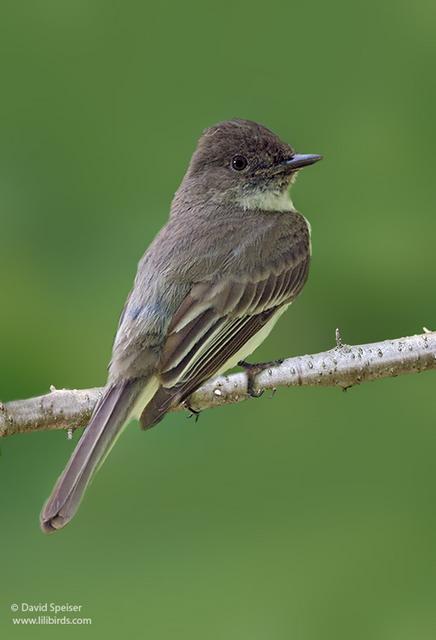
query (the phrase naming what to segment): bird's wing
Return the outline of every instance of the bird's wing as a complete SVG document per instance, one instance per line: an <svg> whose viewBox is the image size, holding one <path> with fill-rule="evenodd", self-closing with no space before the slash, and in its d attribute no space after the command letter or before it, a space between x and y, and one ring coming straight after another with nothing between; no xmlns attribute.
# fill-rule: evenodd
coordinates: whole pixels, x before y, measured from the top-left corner
<svg viewBox="0 0 436 640"><path fill-rule="evenodd" d="M281 271L262 276L237 280L227 277L214 282L206 281L195 284L176 312L169 327L159 366L162 387L151 404L145 409L141 420L144 426L155 424L171 405L181 402L205 381L221 370L272 317L282 306L292 301L302 289L308 274L309 254L302 254L290 264L284 265Z"/></svg>

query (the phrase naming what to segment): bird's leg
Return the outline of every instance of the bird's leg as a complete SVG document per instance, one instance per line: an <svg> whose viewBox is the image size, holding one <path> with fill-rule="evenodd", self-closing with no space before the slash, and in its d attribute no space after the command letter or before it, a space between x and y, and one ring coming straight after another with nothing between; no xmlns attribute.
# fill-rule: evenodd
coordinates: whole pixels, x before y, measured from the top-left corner
<svg viewBox="0 0 436 640"><path fill-rule="evenodd" d="M264 390L256 390L256 376L267 368L273 366L277 366L283 363L283 359L278 359L278 360L262 363L252 364L242 360L236 363L245 370L247 377L247 393L252 397L257 398L263 395Z"/></svg>

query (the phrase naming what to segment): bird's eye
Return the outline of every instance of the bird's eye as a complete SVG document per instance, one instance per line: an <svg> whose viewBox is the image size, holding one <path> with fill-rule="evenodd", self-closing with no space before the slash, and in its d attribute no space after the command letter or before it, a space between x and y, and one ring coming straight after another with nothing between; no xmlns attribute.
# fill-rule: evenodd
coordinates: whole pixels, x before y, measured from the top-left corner
<svg viewBox="0 0 436 640"><path fill-rule="evenodd" d="M241 171L245 169L247 167L248 163L247 159L243 156L241 155L237 155L232 158L231 165L233 169L237 171Z"/></svg>

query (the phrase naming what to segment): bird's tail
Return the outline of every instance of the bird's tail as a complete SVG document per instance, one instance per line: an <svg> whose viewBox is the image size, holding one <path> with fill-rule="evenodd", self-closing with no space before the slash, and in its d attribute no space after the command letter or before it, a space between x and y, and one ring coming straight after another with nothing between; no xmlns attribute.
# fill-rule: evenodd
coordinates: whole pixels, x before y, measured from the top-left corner
<svg viewBox="0 0 436 640"><path fill-rule="evenodd" d="M42 530L46 533L50 533L64 527L74 517L86 489L94 474L101 465L130 418L134 416L138 407L142 408L153 396L157 388L157 384L153 378L149 380L139 379L109 386L95 409L90 422L78 443L65 469L59 478L51 494L42 511L40 520Z"/></svg>

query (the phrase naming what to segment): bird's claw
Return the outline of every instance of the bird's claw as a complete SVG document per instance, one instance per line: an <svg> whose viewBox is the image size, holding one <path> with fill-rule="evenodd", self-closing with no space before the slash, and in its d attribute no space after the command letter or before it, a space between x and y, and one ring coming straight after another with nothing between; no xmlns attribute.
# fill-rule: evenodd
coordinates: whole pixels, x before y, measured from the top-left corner
<svg viewBox="0 0 436 640"><path fill-rule="evenodd" d="M188 418L189 419L194 418L195 424L198 421L201 411L195 409L187 402L185 402L185 407L189 413Z"/></svg>
<svg viewBox="0 0 436 640"><path fill-rule="evenodd" d="M267 368L272 366L276 366L282 364L283 359L277 360L265 363L253 364L247 362L243 360L239 361L237 364L245 370L247 377L247 392L250 396L254 398L258 398L262 396L265 390L260 390L256 388L256 379L257 375Z"/></svg>

